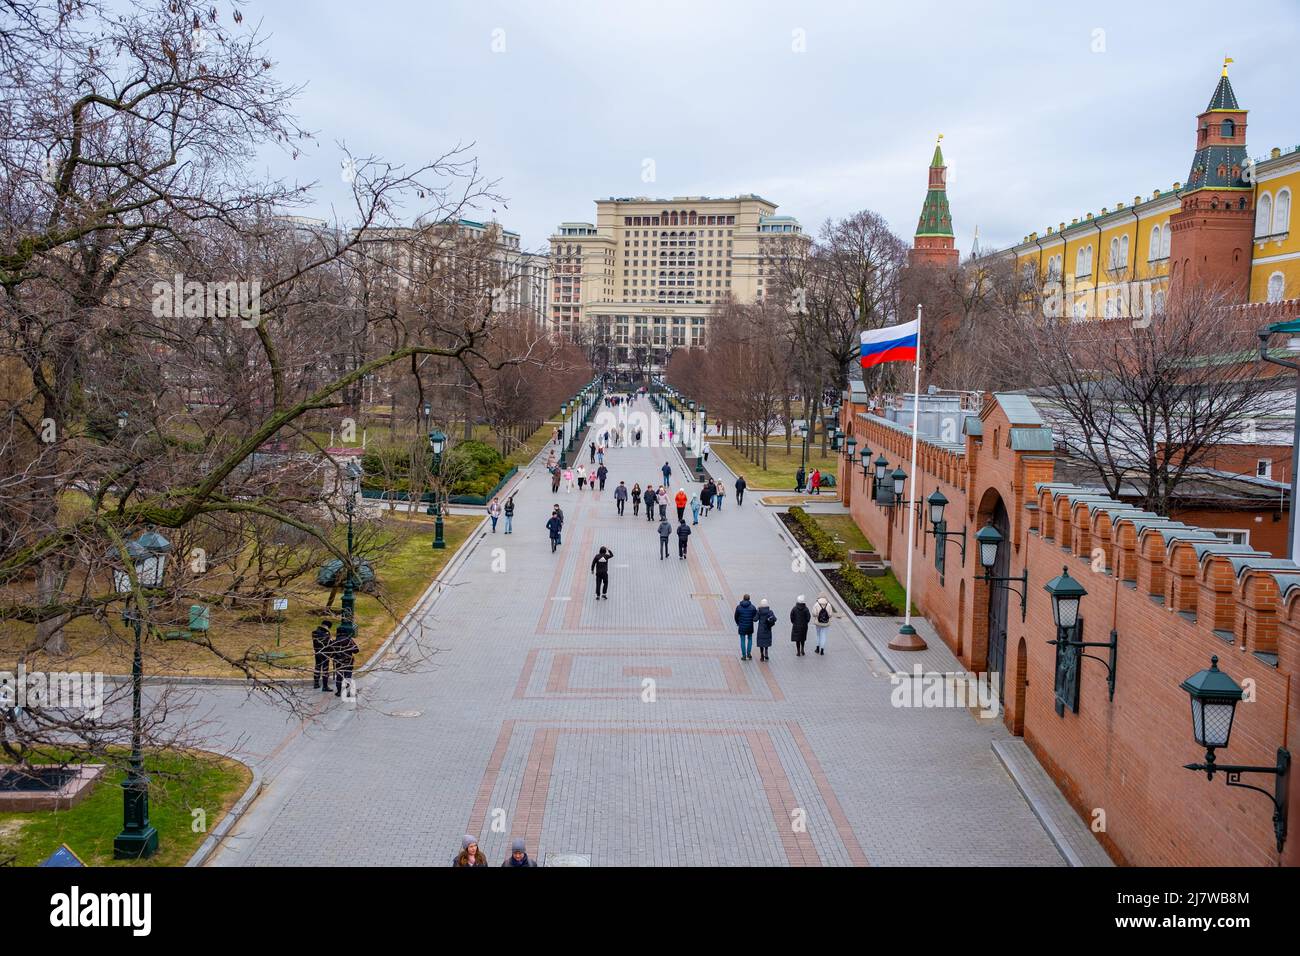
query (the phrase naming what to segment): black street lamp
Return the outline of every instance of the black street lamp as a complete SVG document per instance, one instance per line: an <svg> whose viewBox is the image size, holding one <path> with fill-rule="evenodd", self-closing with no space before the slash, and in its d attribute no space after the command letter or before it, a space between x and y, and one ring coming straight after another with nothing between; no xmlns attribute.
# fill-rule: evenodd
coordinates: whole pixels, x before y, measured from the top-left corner
<svg viewBox="0 0 1300 956"><path fill-rule="evenodd" d="M883 482L888 464L888 460L884 457L883 450L874 463L874 470L872 490L872 497L877 499L878 503L881 496L881 486Z"/></svg>
<svg viewBox="0 0 1300 956"><path fill-rule="evenodd" d="M1044 587L1051 597L1054 621L1057 629L1057 638L1047 643L1056 647L1056 712L1063 717L1066 706L1078 713L1080 665L1081 658L1089 658L1104 664L1108 669L1109 699L1113 701L1117 666L1117 631L1112 629L1109 642L1087 642L1082 640L1083 618L1078 614L1081 601L1087 594L1086 589L1063 568L1062 574L1048 582ZM1100 647L1109 649L1109 661L1082 652L1082 648Z"/></svg>
<svg viewBox="0 0 1300 956"><path fill-rule="evenodd" d="M980 563L984 570L981 580L990 586L1000 584L1021 595L1022 622L1026 619L1028 575L1027 567L1019 576L1000 577L992 575L992 569L996 566L1000 546L1004 539L1000 532L990 524L986 524L974 536L979 548ZM1022 587L1016 588L1014 583L1019 583Z"/></svg>
<svg viewBox="0 0 1300 956"><path fill-rule="evenodd" d="M855 457L856 448L857 442L856 438L850 435L845 442L845 456L848 463L851 466Z"/></svg>
<svg viewBox="0 0 1300 956"><path fill-rule="evenodd" d="M567 467L566 457L568 442L568 412L569 408L568 403L564 403L561 408L562 432L561 454L559 461L559 468L562 470Z"/></svg>
<svg viewBox="0 0 1300 956"><path fill-rule="evenodd" d="M431 547L436 550L445 549L443 514L441 504L441 490L439 480L441 475L442 455L446 440L446 435L439 430L435 430L428 435L430 447L433 455L434 500L431 506L435 517L435 537Z"/></svg>
<svg viewBox="0 0 1300 956"><path fill-rule="evenodd" d="M871 473L871 457L873 452L869 447L865 447L860 450L860 463L864 480L866 480Z"/></svg>
<svg viewBox="0 0 1300 956"><path fill-rule="evenodd" d="M929 514L932 530L925 532L936 537L935 564L942 578L945 572L946 554L946 546L950 539L955 539L960 548L962 565L964 568L967 530L964 526L961 532L948 531L944 517L944 510L949 501L937 487L927 500Z"/></svg>
<svg viewBox="0 0 1300 956"><path fill-rule="evenodd" d="M1216 772L1225 773L1228 787L1238 787L1262 793L1272 801L1274 806L1273 820L1278 853L1282 852L1287 832L1287 783L1291 758L1288 749L1281 747L1277 749L1275 766L1218 765L1215 761L1215 750L1228 747L1236 706L1243 696L1243 689L1217 667L1218 657L1212 656L1211 667L1187 678L1180 685L1190 696L1194 741L1206 749L1206 762L1201 764L1185 764L1185 769L1206 773L1207 780L1212 780ZM1275 787L1272 795L1262 788L1239 782L1243 773L1271 775L1275 777Z"/></svg>
<svg viewBox="0 0 1300 956"><path fill-rule="evenodd" d="M345 469L346 514L348 523L347 530L347 557L346 574L342 602L342 619L336 632L336 636L340 641L355 636L355 589L358 583L355 576L353 523L356 497L359 491L363 470L355 459L350 459Z"/></svg>
<svg viewBox="0 0 1300 956"><path fill-rule="evenodd" d="M130 768L123 784L123 830L114 840L114 859L143 859L152 856L158 850L159 836L149 819L149 790L148 777L144 770L141 744L142 648L142 627L144 614L150 608L146 597L146 608L141 608L133 592L130 574L124 569L114 571L115 591L129 594L122 614L123 622L131 625L134 632L134 643L132 667L132 722ZM158 588L162 583L167 554L171 551L170 541L156 532L150 531L126 545L127 555L133 566L136 581L142 589ZM120 555L114 551L109 554L115 558Z"/></svg>

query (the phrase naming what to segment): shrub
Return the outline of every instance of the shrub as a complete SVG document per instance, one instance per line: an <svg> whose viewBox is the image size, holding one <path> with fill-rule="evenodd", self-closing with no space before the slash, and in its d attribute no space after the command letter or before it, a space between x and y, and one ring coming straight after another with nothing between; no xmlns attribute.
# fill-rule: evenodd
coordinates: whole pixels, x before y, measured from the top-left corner
<svg viewBox="0 0 1300 956"><path fill-rule="evenodd" d="M788 513L795 522L813 555L814 560L823 561L845 561L848 551L841 545L802 508L793 506Z"/></svg>
<svg viewBox="0 0 1300 956"><path fill-rule="evenodd" d="M873 579L864 574L854 563L846 558L841 563L838 571L840 580L849 593L843 595L849 602L857 613L875 615L895 615L899 610Z"/></svg>

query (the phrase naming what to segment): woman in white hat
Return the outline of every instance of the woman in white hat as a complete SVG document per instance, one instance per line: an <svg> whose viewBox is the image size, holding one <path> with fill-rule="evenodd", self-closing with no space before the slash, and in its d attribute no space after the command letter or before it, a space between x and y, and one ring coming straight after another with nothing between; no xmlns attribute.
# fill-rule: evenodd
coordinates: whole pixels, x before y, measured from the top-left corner
<svg viewBox="0 0 1300 956"><path fill-rule="evenodd" d="M812 610L812 618L816 634L816 641L815 652L824 656L827 636L831 619L833 613L826 594L821 594Z"/></svg>

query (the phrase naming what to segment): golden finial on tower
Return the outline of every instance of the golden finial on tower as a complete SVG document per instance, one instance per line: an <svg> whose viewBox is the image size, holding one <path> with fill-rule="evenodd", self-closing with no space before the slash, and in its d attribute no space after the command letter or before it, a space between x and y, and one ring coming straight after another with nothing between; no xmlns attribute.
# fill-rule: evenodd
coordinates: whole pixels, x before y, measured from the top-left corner
<svg viewBox="0 0 1300 956"><path fill-rule="evenodd" d="M1233 58L1225 56L1223 65L1222 70L1222 76L1226 77L1228 74L1228 64L1232 63L1234 62Z"/></svg>
<svg viewBox="0 0 1300 956"><path fill-rule="evenodd" d="M944 137L944 134L940 133L939 133L937 137L937 142L941 142Z"/></svg>

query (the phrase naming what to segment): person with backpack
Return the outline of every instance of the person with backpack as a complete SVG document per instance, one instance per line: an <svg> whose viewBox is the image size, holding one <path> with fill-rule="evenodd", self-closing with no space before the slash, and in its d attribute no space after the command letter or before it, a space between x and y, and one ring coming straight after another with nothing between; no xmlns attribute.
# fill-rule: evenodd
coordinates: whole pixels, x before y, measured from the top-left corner
<svg viewBox="0 0 1300 956"><path fill-rule="evenodd" d="M642 496L642 492L639 483L635 483L631 490L630 495L633 506L633 511L634 517L639 515L639 509Z"/></svg>
<svg viewBox="0 0 1300 956"><path fill-rule="evenodd" d="M660 541L660 561L668 557L668 542L673 530L671 525L666 519L661 521L657 529Z"/></svg>
<svg viewBox="0 0 1300 956"><path fill-rule="evenodd" d="M720 513L723 509L725 493L725 484L718 482L715 486L714 505Z"/></svg>
<svg viewBox="0 0 1300 956"><path fill-rule="evenodd" d="M735 483L735 487L738 506L743 504L743 498L747 484L743 476L739 476Z"/></svg>
<svg viewBox="0 0 1300 956"><path fill-rule="evenodd" d="M752 648L754 625L757 614L757 610L750 600L750 595L745 593L734 611L734 619L737 626L740 643L742 661L752 660Z"/></svg>
<svg viewBox="0 0 1300 956"><path fill-rule="evenodd" d="M829 602L824 593L818 599L814 606L812 614L816 635L816 641L815 652L824 656L826 641L832 614Z"/></svg>
<svg viewBox="0 0 1300 956"><path fill-rule="evenodd" d="M617 512L620 517L624 515L626 502L629 496L628 490L624 482L620 481L619 485L614 490L614 496ZM602 487L604 480L602 477Z"/></svg>
<svg viewBox="0 0 1300 956"><path fill-rule="evenodd" d="M512 534L512 521L515 507L514 502L514 496L512 493L504 504L503 511L505 522L504 534Z"/></svg>
<svg viewBox="0 0 1300 956"><path fill-rule="evenodd" d="M805 603L804 595L799 595L790 613L791 628L791 641L796 644L797 656L806 656L804 648L812 615Z"/></svg>
<svg viewBox="0 0 1300 956"><path fill-rule="evenodd" d="M772 644L773 636L773 628L777 623L777 617L770 607L767 599L761 599L755 621L756 627L756 638L755 642L760 651L760 662L769 662L768 652Z"/></svg>

